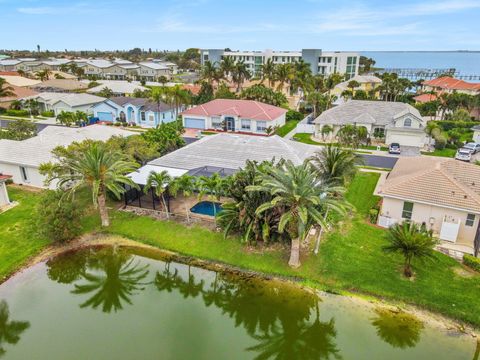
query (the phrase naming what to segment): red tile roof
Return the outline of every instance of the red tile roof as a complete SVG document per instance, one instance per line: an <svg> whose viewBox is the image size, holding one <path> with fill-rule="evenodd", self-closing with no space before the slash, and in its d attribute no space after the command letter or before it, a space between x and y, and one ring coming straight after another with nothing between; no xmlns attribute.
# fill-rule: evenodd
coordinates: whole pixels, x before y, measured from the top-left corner
<svg viewBox="0 0 480 360"><path fill-rule="evenodd" d="M480 83L471 83L461 80L446 76L435 79L429 80L424 82L423 85L433 87L437 87L445 89L456 90L480 90Z"/></svg>
<svg viewBox="0 0 480 360"><path fill-rule="evenodd" d="M0 174L0 182L2 182L11 178L13 177L9 175L6 175Z"/></svg>
<svg viewBox="0 0 480 360"><path fill-rule="evenodd" d="M19 99L30 96L36 95L39 93L26 87L21 87L13 85L9 85L13 90L14 96L4 97L0 98L0 103L10 102Z"/></svg>
<svg viewBox="0 0 480 360"><path fill-rule="evenodd" d="M190 91L193 95L198 95L201 89L201 87L200 85L190 84L184 84L183 86L182 84L182 89Z"/></svg>
<svg viewBox="0 0 480 360"><path fill-rule="evenodd" d="M419 95L414 97L415 102L420 103L424 103L436 100L437 99L437 95L433 94L421 94Z"/></svg>
<svg viewBox="0 0 480 360"><path fill-rule="evenodd" d="M0 71L0 75L15 76L20 76L20 74L18 72L14 71Z"/></svg>
<svg viewBox="0 0 480 360"><path fill-rule="evenodd" d="M256 101L250 100L217 99L216 99L204 104L195 107L182 112L182 115L212 116L231 115L238 116L244 118L265 121L270 121L276 119L287 112L285 109Z"/></svg>

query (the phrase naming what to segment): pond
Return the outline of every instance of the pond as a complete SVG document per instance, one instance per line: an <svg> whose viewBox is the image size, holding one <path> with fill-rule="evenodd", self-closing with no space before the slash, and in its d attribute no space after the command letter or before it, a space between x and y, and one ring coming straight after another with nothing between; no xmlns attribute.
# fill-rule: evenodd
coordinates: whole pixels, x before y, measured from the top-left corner
<svg viewBox="0 0 480 360"><path fill-rule="evenodd" d="M429 327L410 315L376 310L352 299L333 295L319 296L294 285L211 271L165 260L147 250L105 247L88 249L59 256L45 263L40 263L18 274L0 286L0 352L5 359L284 359L473 359L476 349L474 341L469 337Z"/></svg>

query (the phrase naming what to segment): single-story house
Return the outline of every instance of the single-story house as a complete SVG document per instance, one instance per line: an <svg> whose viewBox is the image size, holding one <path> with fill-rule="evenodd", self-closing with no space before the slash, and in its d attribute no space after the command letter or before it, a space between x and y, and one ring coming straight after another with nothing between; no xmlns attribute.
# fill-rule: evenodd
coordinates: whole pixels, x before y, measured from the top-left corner
<svg viewBox="0 0 480 360"><path fill-rule="evenodd" d="M7 180L11 179L11 176L0 173L0 210L4 207L10 205L10 200L8 194L6 183Z"/></svg>
<svg viewBox="0 0 480 360"><path fill-rule="evenodd" d="M210 176L217 172L221 177L233 174L245 166L248 160L261 162L265 160L269 161L273 159L277 162L281 159L289 160L298 165L318 151L318 147L288 140L276 135L269 137L227 133L218 133L220 134L206 136L179 149L154 160L129 175L138 185L145 186L149 173L165 171L171 176L176 177L186 174L194 176ZM147 201L141 202L142 194L132 189L126 194L126 204L148 208Z"/></svg>
<svg viewBox="0 0 480 360"><path fill-rule="evenodd" d="M32 79L27 78L19 75L0 75L5 81L11 85L22 87L34 86L42 82L40 80Z"/></svg>
<svg viewBox="0 0 480 360"><path fill-rule="evenodd" d="M114 136L130 136L134 133L110 126L94 125L80 128L72 128L56 126L48 126L37 134L37 136L22 141L10 140L4 139L0 140L0 173L6 175L11 175L14 183L28 185L41 188L44 188L44 177L39 172L38 168L41 164L54 160L51 151L58 146L67 146L74 142L80 142L89 139L94 140L105 141Z"/></svg>
<svg viewBox="0 0 480 360"><path fill-rule="evenodd" d="M287 110L279 107L251 100L216 99L204 104L196 106L181 113L184 128L203 129L208 129L226 131L248 133L264 134L267 127L272 126L272 127L284 125Z"/></svg>
<svg viewBox="0 0 480 360"><path fill-rule="evenodd" d="M145 98L119 97L114 97L103 102L96 104L93 108L93 115L103 121L125 121L129 123L134 123L140 126L147 127L154 127L162 123L167 123L175 120L175 113L173 107L165 103L161 102L159 105Z"/></svg>
<svg viewBox="0 0 480 360"><path fill-rule="evenodd" d="M467 94L472 95L480 94L480 83L472 83L462 80L451 77L446 76L438 78L434 79L425 81L422 84L422 90L425 92L448 93L458 92Z"/></svg>
<svg viewBox="0 0 480 360"><path fill-rule="evenodd" d="M398 143L402 146L409 146L421 148L428 144L428 138L425 132L426 122L417 109L408 104L400 102L350 100L343 104L325 111L314 120L315 128L315 136L320 137L323 126L328 125L333 128L333 132L328 135L329 140L336 138L338 132L344 125L348 125L364 126L372 138L374 133L381 134L385 137L385 144Z"/></svg>
<svg viewBox="0 0 480 360"><path fill-rule="evenodd" d="M88 85L82 82L75 79L51 79L42 82L38 84L31 86L31 88L39 92L72 92L78 90L84 90L88 88Z"/></svg>
<svg viewBox="0 0 480 360"><path fill-rule="evenodd" d="M129 96L133 94L136 90L145 91L149 89L141 85L137 82L131 82L124 80L106 80L104 81L99 81L100 85L94 87L87 90L87 93L96 94L102 91L106 88L110 89L113 93L114 96Z"/></svg>
<svg viewBox="0 0 480 360"><path fill-rule="evenodd" d="M106 98L84 93L67 93L43 92L37 95L23 98L23 100L31 99L32 98L37 100L41 111L46 111L53 110L56 116L63 111L68 112L82 111L88 114L94 113L92 109L94 105L104 102Z"/></svg>
<svg viewBox="0 0 480 360"><path fill-rule="evenodd" d="M6 109L8 109L13 101L18 100L19 100L25 97L34 96L38 94L39 93L27 87L21 87L13 85L10 85L13 89L14 96L2 97L0 99L0 107Z"/></svg>
<svg viewBox="0 0 480 360"><path fill-rule="evenodd" d="M441 241L440 248L459 256L463 253L474 254L474 249L480 247L480 166L462 162L447 158L425 157L420 156L412 158L400 158L397 162L379 191L379 195L383 198L378 224L383 227L387 227L395 223L405 221L412 221L424 225L434 233Z"/></svg>

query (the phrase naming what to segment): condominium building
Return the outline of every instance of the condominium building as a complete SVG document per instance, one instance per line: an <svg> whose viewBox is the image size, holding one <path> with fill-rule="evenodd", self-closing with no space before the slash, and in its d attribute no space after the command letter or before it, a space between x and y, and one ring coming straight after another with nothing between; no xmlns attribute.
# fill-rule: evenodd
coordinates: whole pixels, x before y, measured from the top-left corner
<svg viewBox="0 0 480 360"><path fill-rule="evenodd" d="M259 75L261 71L261 66L270 59L276 64L294 63L301 59L310 65L313 74L317 74L328 75L334 73L345 74L348 79L358 74L359 62L360 54L353 52L327 52L320 49L303 49L300 51L274 51L268 49L264 51L228 51L220 49L203 49L201 52L201 62L203 66L206 61L214 63L220 63L222 59L228 57L233 58L235 62L240 61L244 62L253 75Z"/></svg>

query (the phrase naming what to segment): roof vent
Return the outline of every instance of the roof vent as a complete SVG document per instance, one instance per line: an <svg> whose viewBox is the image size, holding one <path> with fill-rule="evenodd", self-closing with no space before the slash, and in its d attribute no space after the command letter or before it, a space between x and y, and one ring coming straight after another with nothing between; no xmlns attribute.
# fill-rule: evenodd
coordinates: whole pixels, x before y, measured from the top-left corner
<svg viewBox="0 0 480 360"><path fill-rule="evenodd" d="M464 199L467 199L469 197L466 195L464 195Z"/></svg>
<svg viewBox="0 0 480 360"><path fill-rule="evenodd" d="M475 186L475 182L472 182L471 185L474 186Z"/></svg>

